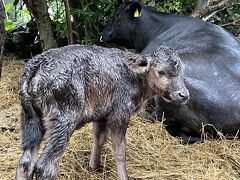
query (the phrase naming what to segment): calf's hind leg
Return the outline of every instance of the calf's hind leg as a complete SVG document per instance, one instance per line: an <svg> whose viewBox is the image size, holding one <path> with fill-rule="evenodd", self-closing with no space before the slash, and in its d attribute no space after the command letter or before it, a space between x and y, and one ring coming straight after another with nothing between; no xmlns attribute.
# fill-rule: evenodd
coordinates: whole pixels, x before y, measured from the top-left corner
<svg viewBox="0 0 240 180"><path fill-rule="evenodd" d="M101 150L103 146L107 139L107 130L106 123L105 119L103 119L98 122L93 122L93 142L90 159L89 166L89 171L94 171L100 168L101 160Z"/></svg>
<svg viewBox="0 0 240 180"><path fill-rule="evenodd" d="M50 132L45 146L43 151L35 165L34 170L35 176L36 174L36 179L47 180L52 180L56 179L58 167L60 159L63 154L72 133L73 133L74 127L74 122L76 119L75 117L69 114L64 116L48 119L48 121L52 123L51 124L49 128Z"/></svg>
<svg viewBox="0 0 240 180"><path fill-rule="evenodd" d="M20 159L17 166L16 178L14 179L19 180L28 180L32 179L32 175L34 166L37 159L37 153L39 148L39 144L36 144L34 147L24 150Z"/></svg>
<svg viewBox="0 0 240 180"><path fill-rule="evenodd" d="M37 154L39 147L39 145L42 139L42 129L40 121L40 116L39 118L32 108L31 110L30 108L30 113L23 110L22 109L21 116L22 136L22 144L21 142L22 150L22 155L19 161L18 162L15 179L18 180L28 180L32 179L32 175L34 166L37 159Z"/></svg>

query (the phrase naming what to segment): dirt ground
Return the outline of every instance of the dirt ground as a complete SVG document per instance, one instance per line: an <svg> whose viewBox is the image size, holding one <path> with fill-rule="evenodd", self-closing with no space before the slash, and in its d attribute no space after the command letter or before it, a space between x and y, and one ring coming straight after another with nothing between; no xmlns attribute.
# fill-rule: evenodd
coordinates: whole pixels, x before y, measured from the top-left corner
<svg viewBox="0 0 240 180"><path fill-rule="evenodd" d="M139 118L133 117L128 129L127 136L128 147L127 156L127 168L130 179L167 180L235 180L240 179L240 142L236 140L226 140L223 136L218 140L210 141L208 140L203 143L199 143L188 145L183 145L180 139L172 137L166 132L161 122L151 123ZM20 138L19 113L20 110L17 95L17 82L22 65L22 62L11 57L7 57L5 61L3 69L3 77L0 83L0 180L5 180L14 179L16 164L20 156ZM92 128L90 124L75 132L72 137L65 153L61 161L58 179L62 180L71 179L107 180L116 179L117 175L115 162L112 153L110 141L105 145L102 154L102 162L103 168L102 172L92 173L88 173L88 164L91 145L91 136Z"/></svg>

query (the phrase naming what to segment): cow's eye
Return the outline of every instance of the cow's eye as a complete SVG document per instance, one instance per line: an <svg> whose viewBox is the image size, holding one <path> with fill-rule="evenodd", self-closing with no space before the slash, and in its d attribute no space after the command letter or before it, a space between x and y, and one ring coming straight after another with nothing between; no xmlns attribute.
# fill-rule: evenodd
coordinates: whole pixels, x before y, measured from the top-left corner
<svg viewBox="0 0 240 180"><path fill-rule="evenodd" d="M166 73L162 70L157 72L159 73L158 74L161 76L165 75Z"/></svg>

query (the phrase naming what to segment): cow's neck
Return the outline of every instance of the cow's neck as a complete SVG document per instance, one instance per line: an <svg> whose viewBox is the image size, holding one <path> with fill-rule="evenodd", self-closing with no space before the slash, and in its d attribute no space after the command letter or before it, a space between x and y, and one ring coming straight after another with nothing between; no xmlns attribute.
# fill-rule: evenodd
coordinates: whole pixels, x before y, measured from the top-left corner
<svg viewBox="0 0 240 180"><path fill-rule="evenodd" d="M137 28L136 28L134 45L138 52L140 52L144 49L145 49L148 44L153 40L161 33L165 31L168 29L166 21L167 19L159 13L149 12L149 11L144 9L142 13L142 16L138 23Z"/></svg>

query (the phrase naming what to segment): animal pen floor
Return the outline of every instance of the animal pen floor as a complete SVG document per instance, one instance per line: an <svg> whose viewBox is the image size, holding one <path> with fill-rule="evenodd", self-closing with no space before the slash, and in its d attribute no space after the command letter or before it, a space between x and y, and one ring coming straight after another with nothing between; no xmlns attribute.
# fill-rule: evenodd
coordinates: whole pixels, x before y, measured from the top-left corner
<svg viewBox="0 0 240 180"><path fill-rule="evenodd" d="M170 136L165 130L162 123L152 123L133 117L129 126L127 133L128 150L127 151L127 168L130 179L167 180L198 180L202 179L207 180L235 180L240 179L240 141L235 140L229 141L223 137L219 140L211 141L206 141L203 143L197 143L189 145L183 145L179 139ZM0 180L8 180L14 178L16 164L20 156L20 151L19 146L20 142L19 119L19 104L17 96L17 82L21 68L23 63L12 58L5 58L4 61L2 81L0 83ZM88 173L88 162L90 153L92 128L90 124L80 130L76 131L73 135L62 159L59 172L58 179L62 180L75 179L84 179L98 180L103 179L107 180L116 179L117 175L115 161L111 149L111 142L108 141L102 152L102 162L103 168L102 172Z"/></svg>

